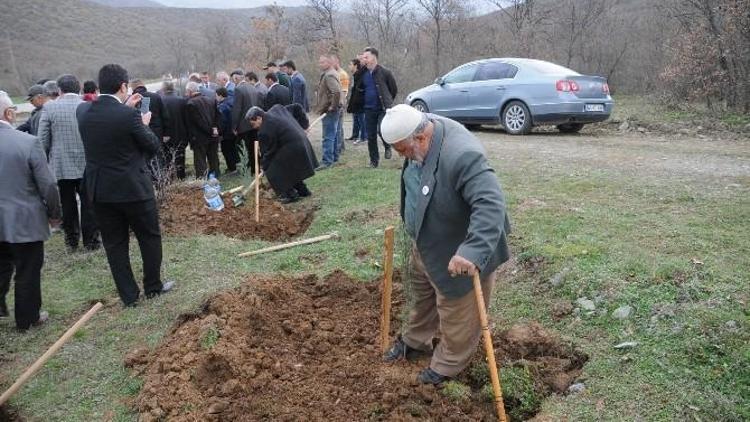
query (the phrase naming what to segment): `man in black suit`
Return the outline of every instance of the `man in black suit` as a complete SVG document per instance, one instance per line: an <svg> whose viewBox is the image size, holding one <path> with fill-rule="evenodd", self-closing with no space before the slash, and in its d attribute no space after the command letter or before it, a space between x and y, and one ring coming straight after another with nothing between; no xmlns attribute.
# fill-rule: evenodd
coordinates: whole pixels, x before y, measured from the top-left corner
<svg viewBox="0 0 750 422"><path fill-rule="evenodd" d="M169 125L165 128L163 150L164 148L164 160L168 166L172 167L177 177L181 180L185 179L185 153L188 142L188 136L186 122L186 108L187 102L184 97L176 95L174 85L171 81L164 81L162 87L163 94L162 99L165 110L170 117L169 121Z"/></svg>
<svg viewBox="0 0 750 422"><path fill-rule="evenodd" d="M289 89L278 82L277 75L274 73L268 73L265 78L266 85L268 88L268 93L266 94L264 108L267 112L275 105L279 104L285 106L291 104L291 97Z"/></svg>
<svg viewBox="0 0 750 422"><path fill-rule="evenodd" d="M150 99L149 107L149 111L151 114L151 120L149 126L161 143L163 139L166 129L169 125L169 115L164 106L161 98L159 94L148 91L144 83L139 79L133 79L130 83L133 94L139 94Z"/></svg>
<svg viewBox="0 0 750 422"><path fill-rule="evenodd" d="M128 72L119 65L110 64L100 68L98 80L101 94L97 102L81 104L77 111L79 129L85 149L86 165L84 180L87 194L93 204L111 271L121 299L125 306L135 306L140 296L140 290L134 278L129 259L129 230L133 231L139 243L143 264L143 283L146 297L153 297L171 290L175 282L161 282L162 247L157 204L147 166L147 161L159 151L161 142L148 126L152 116L150 112L143 115L133 107L143 99L138 93L128 98Z"/></svg>
<svg viewBox="0 0 750 422"><path fill-rule="evenodd" d="M213 173L216 178L220 175L218 151L220 139L219 131L220 119L215 95L211 98L200 93L199 85L194 82L189 82L186 86L187 103L186 111L189 142L194 154L194 166L196 178L207 177L208 173Z"/></svg>
<svg viewBox="0 0 750 422"><path fill-rule="evenodd" d="M254 173L254 166L253 151L254 146L253 142L257 139L257 133L245 118L247 111L254 106L263 107L263 98L262 94L249 80L244 80L235 86L234 97L234 103L232 109L232 125L237 142L241 142L245 145L247 156L252 158L248 162L248 167Z"/></svg>

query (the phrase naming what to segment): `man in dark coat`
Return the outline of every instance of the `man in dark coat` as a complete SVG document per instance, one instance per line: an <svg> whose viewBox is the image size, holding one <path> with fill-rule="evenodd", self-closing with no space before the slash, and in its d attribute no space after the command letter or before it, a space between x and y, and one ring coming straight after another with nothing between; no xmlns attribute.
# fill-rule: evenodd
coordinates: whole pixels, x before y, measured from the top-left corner
<svg viewBox="0 0 750 422"><path fill-rule="evenodd" d="M188 135L186 119L186 111L187 101L184 97L176 95L173 82L165 81L162 88L163 95L162 100L166 113L170 115L169 123L165 129L164 135L163 154L165 164L173 168L177 177L181 180L185 179L185 153L188 142Z"/></svg>
<svg viewBox="0 0 750 422"><path fill-rule="evenodd" d="M39 122L42 114L42 110L45 103L50 100L49 96L46 93L43 86L38 84L32 86L29 88L27 100L35 107L26 122L18 126L17 130L36 136L38 132Z"/></svg>
<svg viewBox="0 0 750 422"><path fill-rule="evenodd" d="M245 146L246 156L252 157L254 146L254 142L257 138L257 131L253 130L250 124L245 118L246 114L251 107L263 107L263 97L261 92L257 89L253 83L247 80L243 80L235 86L234 99L234 103L232 107L232 126L238 142L242 142ZM254 159L248 159L247 167L254 173Z"/></svg>
<svg viewBox="0 0 750 422"><path fill-rule="evenodd" d="M220 119L216 99L205 96L200 93L198 84L194 82L189 82L186 87L187 99L187 116L189 139L190 146L194 153L194 166L197 178L206 177L208 173L213 173L217 178L220 174L218 152L218 147L220 139L219 132Z"/></svg>
<svg viewBox="0 0 750 422"><path fill-rule="evenodd" d="M294 202L301 197L309 197L311 193L303 181L314 175L318 162L307 136L305 129L309 124L303 109L297 104L287 106L276 105L266 112L258 107L251 108L247 114L247 118L251 125L258 131L258 135L262 157L260 163L266 177L282 203Z"/></svg>
<svg viewBox="0 0 750 422"><path fill-rule="evenodd" d="M268 88L268 92L265 97L265 102L264 107L266 111L270 110L273 106L278 104L283 105L287 105L291 104L291 97L289 89L285 86L280 84L275 73L268 73L265 78L266 84Z"/></svg>
<svg viewBox="0 0 750 422"><path fill-rule="evenodd" d="M125 306L135 306L140 296L140 290L134 278L130 262L129 251L130 232L134 232L139 244L143 265L143 287L147 298L159 295L172 289L174 282L161 282L162 246L157 204L153 187L147 169L147 162L159 151L161 141L148 127L150 111L143 115L133 107L143 98L137 93L126 102L128 89L128 72L119 65L109 64L100 69L98 79L101 94L96 102L84 102L77 109L78 124L86 156L86 164L84 180L86 193L93 204L111 271L120 297Z"/></svg>
<svg viewBox="0 0 750 422"><path fill-rule="evenodd" d="M133 94L139 94L150 99L149 108L152 118L149 127L161 142L165 133L165 129L169 124L169 116L164 107L161 97L156 93L149 92L143 82L138 79L136 79L130 82Z"/></svg>
<svg viewBox="0 0 750 422"><path fill-rule="evenodd" d="M390 70L378 64L378 50L372 47L364 49L361 62L366 66L366 71L362 73L360 81L352 93L351 102L357 105L352 107L352 113L363 112L365 116L365 120L370 160L370 167L377 168L380 160L378 141L379 125L385 115L385 110L391 108L398 92L397 84ZM392 156L391 146L383 141L385 158L389 160Z"/></svg>

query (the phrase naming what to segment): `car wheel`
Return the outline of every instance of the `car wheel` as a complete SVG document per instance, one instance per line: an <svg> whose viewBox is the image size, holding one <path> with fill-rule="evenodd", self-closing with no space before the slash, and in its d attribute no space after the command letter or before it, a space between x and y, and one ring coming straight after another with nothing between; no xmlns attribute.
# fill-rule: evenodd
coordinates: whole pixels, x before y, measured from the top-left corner
<svg viewBox="0 0 750 422"><path fill-rule="evenodd" d="M505 108L502 115L502 124L508 134L515 135L523 135L527 134L531 131L532 125L530 112L524 103L519 101L511 101Z"/></svg>
<svg viewBox="0 0 750 422"><path fill-rule="evenodd" d="M427 107L426 103L420 100L415 100L415 101L411 103L411 106L419 111L424 113L428 113L429 111L428 107Z"/></svg>
<svg viewBox="0 0 750 422"><path fill-rule="evenodd" d="M577 133L584 127L584 123L569 123L565 124L557 125L557 129L562 133Z"/></svg>

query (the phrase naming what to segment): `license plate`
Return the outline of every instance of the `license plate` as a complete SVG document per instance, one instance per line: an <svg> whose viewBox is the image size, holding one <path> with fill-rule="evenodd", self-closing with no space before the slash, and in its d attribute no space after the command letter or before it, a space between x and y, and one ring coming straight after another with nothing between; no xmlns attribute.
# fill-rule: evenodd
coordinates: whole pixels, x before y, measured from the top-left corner
<svg viewBox="0 0 750 422"><path fill-rule="evenodd" d="M585 104L585 111L588 112L604 112L604 104Z"/></svg>

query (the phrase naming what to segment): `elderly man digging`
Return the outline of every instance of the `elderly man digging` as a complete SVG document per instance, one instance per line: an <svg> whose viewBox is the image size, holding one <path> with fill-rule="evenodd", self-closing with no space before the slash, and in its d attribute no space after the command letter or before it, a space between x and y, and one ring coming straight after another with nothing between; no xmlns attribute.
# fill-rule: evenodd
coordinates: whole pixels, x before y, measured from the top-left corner
<svg viewBox="0 0 750 422"><path fill-rule="evenodd" d="M489 302L497 268L510 257L507 241L510 225L502 192L494 172L489 165L480 141L460 124L452 120L431 114L424 114L407 105L397 105L387 111L381 125L382 138L406 159L403 167L401 185L401 215L407 232L413 241L412 257L414 306L402 334L384 357L387 362L415 358L420 355L432 353L430 366L419 373L418 379L421 383L437 385L457 375L467 366L476 349L481 333L477 306L473 291L472 276L479 270L486 307ZM439 333L440 340L433 351L433 338Z"/></svg>

